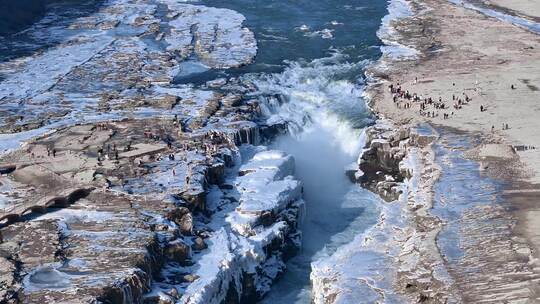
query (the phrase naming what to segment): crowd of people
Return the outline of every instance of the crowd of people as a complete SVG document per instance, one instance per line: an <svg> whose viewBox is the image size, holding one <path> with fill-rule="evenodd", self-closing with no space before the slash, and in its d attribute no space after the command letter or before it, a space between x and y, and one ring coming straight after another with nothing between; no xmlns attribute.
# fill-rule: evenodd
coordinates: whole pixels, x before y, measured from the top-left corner
<svg viewBox="0 0 540 304"><path fill-rule="evenodd" d="M425 117L432 118L439 117L439 110L446 110L450 108L441 96L436 101L431 97L421 96L416 93L411 93L409 90L403 89L401 84L398 82L395 84L391 84L388 86L389 90L392 95L392 99L395 106L400 109L411 109L414 104L418 104L419 112L420 115ZM449 119L454 116L455 112L463 109L463 106L470 104L473 99L464 92L462 92L460 97L452 93L452 109L449 114L447 110L442 113L444 120ZM479 108L481 113L482 113L488 110L486 106L480 103ZM509 130L510 128L509 123L502 123L502 127L501 130ZM491 132L495 133L495 127L494 124L491 128ZM418 79L415 77L414 84L418 84ZM516 89L513 84L511 87L512 90ZM451 86L456 87L455 82Z"/></svg>
<svg viewBox="0 0 540 304"><path fill-rule="evenodd" d="M422 96L414 92L404 89L398 81L396 84L393 83L388 86L389 90L392 95L392 99L395 106L400 109L411 109L415 103L418 105L420 115L425 117L432 118L439 117L439 112L442 112L442 119L449 119L454 116L455 112L463 109L463 106L470 104L472 100L465 92L461 92L461 96L452 93L452 108L449 107L450 101L445 101L440 95L437 100L427 96ZM480 112L484 112L487 111L487 107L483 105L480 105ZM418 79L415 77L414 84L418 84ZM447 110L452 109L449 111L439 111L442 110ZM451 84L455 87L455 83ZM503 130L505 129L503 125Z"/></svg>

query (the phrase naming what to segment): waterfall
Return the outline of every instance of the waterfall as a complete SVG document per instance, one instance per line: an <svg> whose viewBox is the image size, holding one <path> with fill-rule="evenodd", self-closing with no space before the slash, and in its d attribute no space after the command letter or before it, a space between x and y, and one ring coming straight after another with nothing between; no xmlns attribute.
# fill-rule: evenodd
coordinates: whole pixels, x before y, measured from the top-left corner
<svg viewBox="0 0 540 304"><path fill-rule="evenodd" d="M358 139L364 126L372 122L371 114L362 98L364 83L362 77L364 68L369 62L350 63L346 62L346 56L337 52L330 57L315 60L309 63L292 62L283 73L252 76L248 75L249 80L258 88L256 93L261 105L261 112L267 119L268 125L280 122L287 123L289 134L297 138L313 132L325 132L331 135L331 143L337 145L348 155L357 155L361 148L361 143ZM355 82L351 81L351 77L356 78Z"/></svg>

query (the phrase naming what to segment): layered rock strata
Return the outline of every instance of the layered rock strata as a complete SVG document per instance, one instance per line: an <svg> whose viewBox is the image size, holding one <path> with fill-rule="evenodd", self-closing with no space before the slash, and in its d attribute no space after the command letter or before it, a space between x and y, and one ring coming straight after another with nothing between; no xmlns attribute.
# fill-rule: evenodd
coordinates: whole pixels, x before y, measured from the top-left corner
<svg viewBox="0 0 540 304"><path fill-rule="evenodd" d="M16 169L1 177L2 183L12 185L5 202L1 243L3 268L2 279L3 301L30 303L48 301L86 302L95 300L114 303L127 302L154 302L219 303L223 301L242 302L260 298L268 290L272 282L284 269L284 260L293 253L300 244L297 223L303 203L301 199L301 184L294 177L294 159L284 153L251 146L259 128L249 123L230 124L222 131L181 132L176 121L125 121L69 127L28 143L24 150L17 150L3 157L2 162L14 164ZM248 144L241 155L236 144ZM77 195L72 189L86 189ZM243 166L242 157L248 161ZM41 204L42 200L53 204Z"/></svg>

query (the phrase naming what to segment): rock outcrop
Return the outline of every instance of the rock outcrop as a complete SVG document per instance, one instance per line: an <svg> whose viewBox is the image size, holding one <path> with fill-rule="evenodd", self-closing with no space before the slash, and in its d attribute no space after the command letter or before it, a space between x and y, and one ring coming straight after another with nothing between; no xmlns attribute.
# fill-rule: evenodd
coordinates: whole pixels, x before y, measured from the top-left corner
<svg viewBox="0 0 540 304"><path fill-rule="evenodd" d="M188 303L249 303L261 298L269 289L271 284L285 269L284 261L300 247L300 235L297 225L303 205L301 197L301 183L294 178L294 161L292 157L280 151L266 151L261 147L245 146L242 156L250 159L236 171L228 175L224 182L232 187L213 187L209 193L207 207L212 214L212 218L223 220L222 224L210 222L206 225L198 224L199 231L208 231L207 238L201 237L195 238L192 245L193 251L192 261L199 268L192 275L198 278L186 285L181 301ZM176 273L189 271L190 266L180 267L168 264L163 275L170 278ZM164 293L170 286L165 283L171 279L155 285Z"/></svg>
<svg viewBox="0 0 540 304"><path fill-rule="evenodd" d="M25 148L3 156L3 162L18 160L20 168L0 178L13 187L12 200L5 210L16 210L34 200L48 202L37 213L27 214L0 228L3 270L1 278L4 301L42 302L46 299L53 301L155 302L184 300L191 303L218 303L222 301L242 302L261 298L269 289L271 284L284 269L284 261L293 254L300 244L297 223L303 205L301 183L294 178L294 159L288 154L249 145L259 141L259 130L255 124L244 122L229 123L220 131L203 129L192 132L175 132L176 122L168 120L161 123L166 129L159 132L149 126L148 121L126 120L117 122L69 127L29 142ZM54 154L47 147L54 147ZM242 157L248 162L242 165Z"/></svg>
<svg viewBox="0 0 540 304"><path fill-rule="evenodd" d="M253 33L242 25L245 18L240 14L232 10L215 8L163 1L168 7L172 18L169 22L171 29L170 34L165 35L165 39L170 45L168 49L178 52L184 57L188 57L192 51L208 66L216 68L230 68L250 63L257 52L257 44ZM192 35L186 36L186 32Z"/></svg>
<svg viewBox="0 0 540 304"><path fill-rule="evenodd" d="M349 170L349 176L386 200L377 223L366 233L358 236L350 243L340 248L332 255L313 264L311 279L314 291L313 302L324 304L347 302L362 296L369 302L387 301L392 302L428 302L438 303L448 298L444 296L446 285L450 286L450 281L442 266L443 261L437 250L435 238L441 227L441 222L427 212L431 207L431 186L438 176L438 171L434 163L431 145L437 137L434 133L418 128L397 128L387 122L379 122L367 131L368 136L366 151L359 159L361 171L355 171L356 167ZM352 268L348 266L360 263L358 267Z"/></svg>
<svg viewBox="0 0 540 304"><path fill-rule="evenodd" d="M403 181L403 176L399 169L399 164L405 155L409 137L409 131L405 129L401 129L395 130L390 126L383 124L379 124L369 128L366 132L367 135L366 146L358 161L358 169L353 168L349 169L348 174L352 181L361 183L365 187L377 193L386 200L392 201L398 198L400 191L398 184Z"/></svg>
<svg viewBox="0 0 540 304"><path fill-rule="evenodd" d="M294 176L294 159L281 152L267 151L255 146L287 129L284 123L260 126L255 122L261 113L257 101L244 98L253 87L239 79L218 79L199 86L172 84L196 70L226 69L250 63L256 55L257 45L253 33L243 25L244 17L235 11L163 0L112 0L103 5L98 12L75 20L57 34L68 35L70 39L21 60L1 63L0 98L7 111L0 118L0 133L15 133L3 137L0 158L0 203L2 207L0 233L0 302L39 302L174 303L180 301L191 303L251 302L262 297L285 267L284 261L301 245L297 223L303 205L301 184Z"/></svg>

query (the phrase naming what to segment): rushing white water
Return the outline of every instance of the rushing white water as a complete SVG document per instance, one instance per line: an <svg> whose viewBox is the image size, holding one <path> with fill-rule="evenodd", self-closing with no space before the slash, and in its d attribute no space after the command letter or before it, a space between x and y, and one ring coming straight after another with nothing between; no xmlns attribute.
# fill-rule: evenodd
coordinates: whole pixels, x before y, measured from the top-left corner
<svg viewBox="0 0 540 304"><path fill-rule="evenodd" d="M289 270L266 300L275 303L310 302L309 283L312 265L328 258L340 251L374 225L382 209L379 199L374 195L349 181L344 174L344 167L355 161L364 143L363 128L373 120L362 96L364 83L361 76L368 61L350 63L342 53L337 52L330 57L307 62L289 62L283 73L249 76L258 89L256 96L263 100L268 120L282 120L288 123L291 135L279 138L273 145L294 155L296 159L296 176L303 180L307 205L306 216L301 228L304 232L303 251L288 264ZM380 17L371 11L367 17L377 16L373 22L368 22L370 18L361 18L361 11L367 7L340 5L336 1L323 10L324 14L315 14L307 10L299 16L309 21L310 26L318 30L304 40L298 37L275 39L276 35L265 37L280 41L284 41L298 48L286 49L287 58L294 59L319 57L321 51L326 52L329 45L320 43L319 38L342 49L349 49L348 53L356 53L355 62L361 58L374 58L372 46L379 42L370 40ZM12 136L1 137L0 150L9 150L20 146L21 141L68 124L122 118L124 113L93 114L91 118L84 112L74 112L61 121L36 130ZM177 75L187 82L190 77L207 71L207 67L187 61L170 71L183 70L185 74ZM132 117L154 117L162 114L160 110L150 109L139 109ZM280 47L266 47L274 53L266 58L281 58ZM21 88L15 93L35 95L37 87L32 90ZM355 10L354 15L345 19L345 11L340 11L341 6L346 10ZM268 7L261 5L261 11L270 16ZM269 66L276 61L272 60L267 63L262 61L259 66ZM331 21L336 16L343 17L345 22ZM81 63L74 58L67 63L76 65ZM275 20L293 20L282 15ZM284 29L290 29L295 24L283 24ZM368 263L374 259L361 259L359 263ZM357 295L365 295L371 292L362 290ZM19 89L20 82L14 81L13 86ZM113 31L121 37L129 34ZM306 45L296 46L299 40ZM364 40L354 35L369 37ZM66 72L53 70L60 75ZM325 23L317 25L318 19ZM152 43L145 47L154 48ZM371 28L371 35L365 34ZM25 81L31 78L19 77ZM156 1L164 4L168 1ZM268 24L264 24L268 28L273 28Z"/></svg>
<svg viewBox="0 0 540 304"><path fill-rule="evenodd" d="M310 63L292 62L283 73L264 76L252 81L264 97L265 113L271 121L284 121L288 123L290 136L280 137L274 145L278 148L294 155L297 161L297 176L304 182L306 207L306 216L301 228L303 232L303 251L288 263L288 270L263 302L268 303L310 303L324 292L311 293L310 280L318 280L317 276L325 277L324 268L335 268L342 282L349 282L351 286L341 286L346 292L340 292L340 301L356 304L361 297L367 302L377 302L400 303L400 298L392 291L393 273L392 261L386 254L391 245L391 227L404 226L399 215L404 202L388 205L382 202L379 197L360 187L350 183L344 174L344 167L355 161L364 144L363 129L371 120L371 115L362 97L364 83L352 75L362 75L367 62L346 63L339 52L328 58L314 60ZM419 53L413 48L398 43L392 21L408 17L414 14L406 0L389 0L388 14L383 20L377 35L386 44L380 48L385 60L399 60L415 58ZM368 246L363 241L366 237L378 241ZM379 221L377 228L373 227Z"/></svg>
<svg viewBox="0 0 540 304"><path fill-rule="evenodd" d="M374 224L380 211L379 199L358 185L352 184L344 174L344 167L355 161L365 142L363 128L373 121L370 112L362 98L363 88L363 80L357 78L362 72L368 62L350 63L345 62L345 56L336 53L330 57L316 60L309 63L301 62L290 63L283 73L260 76L255 76L250 79L257 87L257 95L263 102L263 111L269 121L284 121L288 123L290 134L278 138L274 143L275 148L286 151L296 158L296 174L304 184L304 198L306 202L306 213L301 228L303 235L302 252L288 263L288 269L283 278L276 283L264 303L311 303L310 282L311 264L329 256Z"/></svg>
<svg viewBox="0 0 540 304"><path fill-rule="evenodd" d="M264 97L263 112L267 116L269 121L284 121L288 123L290 133L297 139L305 138L311 136L327 136L330 144L339 146L342 152L350 156L357 156L363 143L360 137L362 127L371 122L371 115L362 98L363 82L360 78L354 83L350 80L353 75L361 75L362 68L369 62L350 63L344 62L344 56L338 53L328 58L318 59L310 63L293 62L283 73L266 75L252 79L258 90L257 94Z"/></svg>

